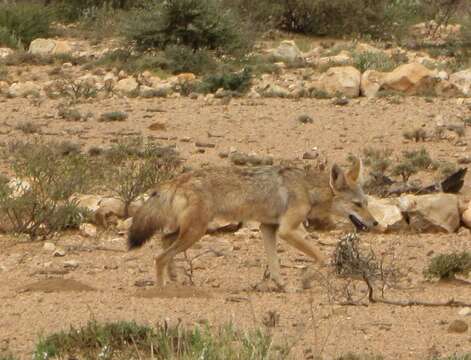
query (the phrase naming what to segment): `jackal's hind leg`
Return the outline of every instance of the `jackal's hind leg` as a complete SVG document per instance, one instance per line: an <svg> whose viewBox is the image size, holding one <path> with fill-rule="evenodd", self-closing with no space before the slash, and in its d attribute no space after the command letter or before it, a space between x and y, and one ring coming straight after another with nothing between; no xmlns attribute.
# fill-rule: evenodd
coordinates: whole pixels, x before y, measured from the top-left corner
<svg viewBox="0 0 471 360"><path fill-rule="evenodd" d="M187 218L182 221L177 239L165 250L155 258L156 273L158 286L165 286L165 268L171 261L172 263L174 256L188 249L195 243L205 234L207 226L207 222L197 216L192 216L193 214L187 214Z"/></svg>
<svg viewBox="0 0 471 360"><path fill-rule="evenodd" d="M176 240L178 237L178 231L169 234L165 234L162 238L163 249L165 250L169 248ZM177 281L177 271L174 259L172 257L172 259L168 261L167 268L167 274L171 282L172 281Z"/></svg>

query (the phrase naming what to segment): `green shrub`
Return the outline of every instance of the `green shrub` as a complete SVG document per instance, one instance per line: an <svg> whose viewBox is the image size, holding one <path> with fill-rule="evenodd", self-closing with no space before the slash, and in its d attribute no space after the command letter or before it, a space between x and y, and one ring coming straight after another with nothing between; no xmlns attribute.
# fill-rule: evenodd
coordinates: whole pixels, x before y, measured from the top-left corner
<svg viewBox="0 0 471 360"><path fill-rule="evenodd" d="M28 47L32 40L42 37L47 37L50 33L50 26L52 19L50 11L46 8L38 4L26 4L0 5L0 41L2 46L10 46L19 47L21 46Z"/></svg>
<svg viewBox="0 0 471 360"><path fill-rule="evenodd" d="M249 44L249 37L243 32L243 24L233 11L223 8L218 0L174 0L162 2L150 3L142 9L136 9L128 16L124 25L123 34L130 40L134 42L142 49L158 48L163 49L170 45L185 45L195 50L205 48L219 51L223 53L234 53L242 50L246 50Z"/></svg>
<svg viewBox="0 0 471 360"><path fill-rule="evenodd" d="M382 174L384 175L387 170L388 170L392 163L391 157L392 153L392 149L377 149L370 147L363 149L363 153L364 157L363 160L365 165L370 167L373 173Z"/></svg>
<svg viewBox="0 0 471 360"><path fill-rule="evenodd" d="M77 329L73 328L66 332L61 332L50 335L40 340L37 344L33 356L33 360L41 360L55 358L114 359L134 359L138 353L140 358L171 359L227 359L231 360L266 359L272 358L285 359L289 351L286 347L281 347L277 350L272 344L271 336L260 330L245 332L237 331L231 324L215 330L197 327L186 329L181 326L158 325L154 328L127 321L100 324L95 322L89 322L86 326Z"/></svg>
<svg viewBox="0 0 471 360"><path fill-rule="evenodd" d="M433 257L430 262L428 266L424 271L424 276L427 278L451 279L458 275L468 276L471 271L471 255L469 252L455 253L445 254L441 254Z"/></svg>
<svg viewBox="0 0 471 360"><path fill-rule="evenodd" d="M13 232L27 234L33 239L40 237L45 237L56 231L78 227L82 221L88 218L89 213L83 209L71 198L72 194L83 192L91 186L93 176L92 167L87 158L79 154L72 154L65 156L56 150L60 148L56 143L43 144L38 142L32 143L16 143L10 145L10 154L12 158L12 167L15 177L27 182L30 186L12 187L5 183L0 185L0 213L10 221Z"/></svg>
<svg viewBox="0 0 471 360"><path fill-rule="evenodd" d="M175 45L170 45L165 49L164 56L166 64L166 68L171 72L175 74L187 72L191 72L197 74L202 74L216 68L217 64L212 56L208 51L201 49L197 49L195 50L187 46Z"/></svg>
<svg viewBox="0 0 471 360"><path fill-rule="evenodd" d="M113 111L111 112L106 112L101 115L98 120L100 122L109 122L124 121L128 118L128 114L126 112L118 111Z"/></svg>
<svg viewBox="0 0 471 360"><path fill-rule="evenodd" d="M250 68L245 68L241 71L237 72L225 72L225 71L215 74L211 74L204 77L199 87L199 91L206 93L212 93L216 91L220 88L231 91L239 93L244 93L249 89L251 82L252 77Z"/></svg>
<svg viewBox="0 0 471 360"><path fill-rule="evenodd" d="M315 35L342 35L354 33L379 34L384 33L386 8L390 2L385 0L314 0L310 1L300 0L264 0L254 1L240 0L235 2L240 12L253 20L254 24L261 24L264 29L274 26L280 29L301 33Z"/></svg>
<svg viewBox="0 0 471 360"><path fill-rule="evenodd" d="M399 65L393 61L388 55L382 52L372 52L368 51L366 52L354 52L353 57L353 64L356 68L362 72L369 70L374 70L386 72L391 71Z"/></svg>
<svg viewBox="0 0 471 360"><path fill-rule="evenodd" d="M59 0L52 3L55 13L57 19L67 22L73 22L85 18L92 18L98 16L101 10L109 11L113 9L121 9L128 8L132 3L128 0L115 0L111 1L105 0Z"/></svg>

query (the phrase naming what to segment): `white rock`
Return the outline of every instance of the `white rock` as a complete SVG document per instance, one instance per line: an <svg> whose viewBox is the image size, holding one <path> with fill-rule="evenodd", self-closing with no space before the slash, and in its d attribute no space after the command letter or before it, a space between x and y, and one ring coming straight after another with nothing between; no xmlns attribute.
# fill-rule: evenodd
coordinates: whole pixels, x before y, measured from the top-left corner
<svg viewBox="0 0 471 360"><path fill-rule="evenodd" d="M468 308L463 308L457 313L461 316L471 316L471 307L466 307Z"/></svg>
<svg viewBox="0 0 471 360"><path fill-rule="evenodd" d="M27 81L25 82L21 82L15 83L11 85L8 91L8 95L11 97L25 97L28 95L35 94L39 94L41 90L41 87L37 84L31 81Z"/></svg>
<svg viewBox="0 0 471 360"><path fill-rule="evenodd" d="M367 70L362 74L361 81L361 94L366 97L371 98L376 97L378 93L383 85L384 81L385 73L379 72L375 70Z"/></svg>
<svg viewBox="0 0 471 360"><path fill-rule="evenodd" d="M119 80L116 85L114 89L117 91L127 95L135 93L138 89L139 85L137 81L133 77L130 77Z"/></svg>
<svg viewBox="0 0 471 360"><path fill-rule="evenodd" d="M95 225L87 223L82 223L84 224L81 224L79 229L82 236L89 237L96 237L97 233L97 230Z"/></svg>
<svg viewBox="0 0 471 360"><path fill-rule="evenodd" d="M410 226L418 232L431 231L445 231L450 233L455 232L459 229L460 223L459 198L454 194L438 193L424 195L404 195L398 200L398 205L402 212L408 214Z"/></svg>
<svg viewBox="0 0 471 360"><path fill-rule="evenodd" d="M0 49L0 59L3 59L13 54L14 52L14 50L9 48L3 48L5 47L1 48Z"/></svg>
<svg viewBox="0 0 471 360"><path fill-rule="evenodd" d="M392 200L386 199L378 199L372 196L368 196L368 209L372 215L379 224L376 230L383 232L389 229L396 229L402 227L406 225L402 215L401 211L397 205Z"/></svg>
<svg viewBox="0 0 471 360"><path fill-rule="evenodd" d="M465 96L471 96L471 68L464 70L454 73L450 76L449 81L460 89Z"/></svg>
<svg viewBox="0 0 471 360"><path fill-rule="evenodd" d="M64 268L75 269L79 267L79 262L76 260L67 260L69 261L65 261L63 265L64 265Z"/></svg>
<svg viewBox="0 0 471 360"><path fill-rule="evenodd" d="M43 246L43 250L47 252L53 253L56 248L55 244L50 242L45 242Z"/></svg>
<svg viewBox="0 0 471 360"><path fill-rule="evenodd" d="M280 61L291 64L296 63L300 63L304 61L303 56L301 52L293 40L283 40L277 48L272 51L271 55L276 61Z"/></svg>
<svg viewBox="0 0 471 360"><path fill-rule="evenodd" d="M34 55L48 55L52 54L56 46L56 42L52 39L48 39L38 38L31 42L29 48L29 52Z"/></svg>
<svg viewBox="0 0 471 360"><path fill-rule="evenodd" d="M319 79L322 89L330 95L334 96L340 94L353 98L360 96L361 73L355 68L351 66L343 66L339 67L331 67L324 73L323 73Z"/></svg>
<svg viewBox="0 0 471 360"><path fill-rule="evenodd" d="M53 256L58 257L62 257L66 255L66 251L62 248L58 247L54 250L53 255Z"/></svg>

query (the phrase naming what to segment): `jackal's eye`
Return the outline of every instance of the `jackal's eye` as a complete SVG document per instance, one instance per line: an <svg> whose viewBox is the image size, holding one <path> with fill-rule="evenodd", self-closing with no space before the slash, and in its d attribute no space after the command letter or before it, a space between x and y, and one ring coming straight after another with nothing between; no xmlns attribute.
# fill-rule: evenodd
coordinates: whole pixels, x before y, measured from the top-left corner
<svg viewBox="0 0 471 360"><path fill-rule="evenodd" d="M360 202L354 202L354 205L360 208L364 207L362 206L364 205Z"/></svg>

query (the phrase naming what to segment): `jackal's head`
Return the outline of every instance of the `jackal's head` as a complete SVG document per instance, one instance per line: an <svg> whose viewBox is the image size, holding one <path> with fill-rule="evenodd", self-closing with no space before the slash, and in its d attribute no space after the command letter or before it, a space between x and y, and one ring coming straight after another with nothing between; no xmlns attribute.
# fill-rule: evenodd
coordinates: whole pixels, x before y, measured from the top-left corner
<svg viewBox="0 0 471 360"><path fill-rule="evenodd" d="M340 167L335 164L332 166L330 176L330 187L333 193L332 206L332 211L340 216L349 218L358 230L366 230L379 224L373 217L368 210L368 202L362 188L361 182L362 164L360 159L355 158L351 169L345 173Z"/></svg>

